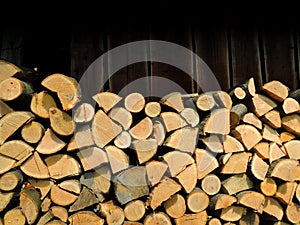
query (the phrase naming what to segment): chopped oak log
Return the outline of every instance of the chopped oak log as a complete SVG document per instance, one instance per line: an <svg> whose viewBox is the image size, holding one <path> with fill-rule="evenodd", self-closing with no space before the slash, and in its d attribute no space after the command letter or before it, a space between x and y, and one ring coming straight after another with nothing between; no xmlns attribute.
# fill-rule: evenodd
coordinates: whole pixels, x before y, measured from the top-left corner
<svg viewBox="0 0 300 225"><path fill-rule="evenodd" d="M95 109L94 108L91 104L87 103L81 103L75 110L73 113L73 116L74 122L79 123L85 123L91 121L93 118L95 113Z"/></svg>
<svg viewBox="0 0 300 225"><path fill-rule="evenodd" d="M78 180L74 179L69 179L71 180L65 180L58 184L58 186L62 189L75 194L79 195L81 192L82 191L81 184Z"/></svg>
<svg viewBox="0 0 300 225"><path fill-rule="evenodd" d="M90 211L80 211L75 213L70 216L69 216L68 220L70 223L70 225L85 225L89 224L94 225L104 225L105 220L101 218L94 213Z"/></svg>
<svg viewBox="0 0 300 225"><path fill-rule="evenodd" d="M169 216L173 218L177 218L181 217L185 214L186 210L186 206L185 199L182 195L178 194L175 194L169 198L164 204L164 208L166 212Z"/></svg>
<svg viewBox="0 0 300 225"><path fill-rule="evenodd" d="M298 102L298 101L293 98L287 97L289 98L287 98L283 101L282 108L285 114L289 114L296 113L300 112L300 106Z"/></svg>
<svg viewBox="0 0 300 225"><path fill-rule="evenodd" d="M248 163L251 153L249 156L249 153L245 152L240 152L236 153L233 153L230 157L228 161L222 166L220 173L225 174L234 174L245 173L247 169L248 165Z"/></svg>
<svg viewBox="0 0 300 225"><path fill-rule="evenodd" d="M211 94L211 93L207 92L209 93L203 93L199 95L196 101L196 105L199 110L204 111L208 111L213 109L213 108L216 104L215 100Z"/></svg>
<svg viewBox="0 0 300 225"><path fill-rule="evenodd" d="M297 183L295 182L285 182L279 185L276 193L275 196L278 200L284 204L288 205L291 204L292 201L296 191L297 185Z"/></svg>
<svg viewBox="0 0 300 225"><path fill-rule="evenodd" d="M204 210L209 206L210 200L208 195L203 191L199 188L196 187L192 192L188 194L186 201L187 206L188 208L191 212L196 213L200 212Z"/></svg>
<svg viewBox="0 0 300 225"><path fill-rule="evenodd" d="M296 138L294 135L289 132L285 131L284 131L280 133L280 139L282 143L284 143L292 140Z"/></svg>
<svg viewBox="0 0 300 225"><path fill-rule="evenodd" d="M265 203L263 209L264 213L265 213L270 216L276 218L278 220L282 220L284 213L282 206L280 204L275 198L271 197L266 197L265 199Z"/></svg>
<svg viewBox="0 0 300 225"><path fill-rule="evenodd" d="M128 202L149 194L149 188L147 184L146 175L146 171L145 167L132 167L123 171L116 176L113 181L114 183L114 188L115 194L119 203L123 205L124 204L128 203Z"/></svg>
<svg viewBox="0 0 300 225"><path fill-rule="evenodd" d="M154 121L153 124L153 133L151 137L157 140L158 147L159 146L161 146L164 142L166 134L166 133L163 123L160 121Z"/></svg>
<svg viewBox="0 0 300 225"><path fill-rule="evenodd" d="M86 208L94 205L98 203L99 203L99 201L96 196L91 190L84 186L83 185L82 191L81 191L79 196L74 203L70 206L69 211L69 212L73 212L85 209Z"/></svg>
<svg viewBox="0 0 300 225"><path fill-rule="evenodd" d="M300 159L300 140L291 140L291 141L284 143L284 147L287 153L289 158L294 159Z"/></svg>
<svg viewBox="0 0 300 225"><path fill-rule="evenodd" d="M293 203L293 202L287 206L286 209L285 213L288 220L294 224L298 224L300 221L300 205L296 203Z"/></svg>
<svg viewBox="0 0 300 225"><path fill-rule="evenodd" d="M114 93L110 92L101 92L99 93L98 93L92 97L97 103L100 108L104 110L104 112L107 112L112 109L115 105L121 101L122 97L121 97Z"/></svg>
<svg viewBox="0 0 300 225"><path fill-rule="evenodd" d="M175 219L175 224L178 225L205 225L207 223L208 217L207 213L204 209L204 211L198 213L192 214L185 214L184 216Z"/></svg>
<svg viewBox="0 0 300 225"><path fill-rule="evenodd" d="M266 196L272 196L276 194L277 190L277 185L275 181L273 181L275 180L269 177L266 177L260 184L260 191Z"/></svg>
<svg viewBox="0 0 300 225"><path fill-rule="evenodd" d="M226 108L219 108L221 109L216 109L212 111L210 115L203 120L201 122L199 126L200 126L200 130L201 134L205 135L208 133L212 134L211 133L224 135L229 134L230 130L230 110Z"/></svg>
<svg viewBox="0 0 300 225"><path fill-rule="evenodd" d="M128 130L132 124L133 120L133 117L131 113L126 109L122 107L114 107L116 108L112 108L108 115L110 118L118 123L122 126L124 130Z"/></svg>
<svg viewBox="0 0 300 225"><path fill-rule="evenodd" d="M282 118L282 124L283 128L284 128L291 133L299 136L300 134L300 115L296 114L291 114Z"/></svg>
<svg viewBox="0 0 300 225"><path fill-rule="evenodd" d="M36 149L39 153L44 154L53 154L58 152L66 146L66 143L56 136L54 132L50 129L52 128L48 128L45 133L38 145Z"/></svg>
<svg viewBox="0 0 300 225"><path fill-rule="evenodd" d="M258 130L253 126L252 125L242 124L243 125L239 125L232 130L231 133L233 136L243 143L247 150L249 150L262 140L262 136Z"/></svg>
<svg viewBox="0 0 300 225"><path fill-rule="evenodd" d="M189 193L196 187L197 183L197 168L196 163L192 163L192 164L188 166L175 177L181 185L186 193Z"/></svg>
<svg viewBox="0 0 300 225"><path fill-rule="evenodd" d="M64 207L58 206L52 206L50 209L50 210L55 218L57 218L64 222L67 222L68 218L68 212Z"/></svg>
<svg viewBox="0 0 300 225"><path fill-rule="evenodd" d="M100 211L106 218L106 223L109 225L122 225L124 221L125 218L123 209L115 204L111 199L110 201L98 204L100 205Z"/></svg>
<svg viewBox="0 0 300 225"><path fill-rule="evenodd" d="M34 115L32 113L25 111L15 111L7 114L0 119L0 145L1 145L12 135L21 127L26 123L34 119Z"/></svg>
<svg viewBox="0 0 300 225"><path fill-rule="evenodd" d="M229 135L225 135L223 138L223 145L224 153L239 152L241 152L245 150L243 145L242 145L240 141L239 141L235 138L234 137Z"/></svg>
<svg viewBox="0 0 300 225"><path fill-rule="evenodd" d="M248 109L246 105L242 103L240 103L233 106L230 111L230 127L232 128L236 126L240 123L240 121L246 113L247 113Z"/></svg>
<svg viewBox="0 0 300 225"><path fill-rule="evenodd" d="M1 212L6 209L6 208L12 200L14 196L14 192L1 192L0 190L0 212Z"/></svg>
<svg viewBox="0 0 300 225"><path fill-rule="evenodd" d="M210 196L215 195L220 191L221 187L221 182L219 178L219 177L214 174L209 174L202 179L201 184L201 189Z"/></svg>
<svg viewBox="0 0 300 225"><path fill-rule="evenodd" d="M247 207L252 209L256 212L262 213L265 200L265 196L262 194L258 192L254 191L243 191L241 192L240 192L236 195L238 200L238 204L240 204Z"/></svg>
<svg viewBox="0 0 300 225"><path fill-rule="evenodd" d="M157 225L161 224L168 225L172 225L172 223L168 215L162 212L155 212L157 213L152 213L147 215L144 220L143 224L146 225Z"/></svg>
<svg viewBox="0 0 300 225"><path fill-rule="evenodd" d="M234 175L222 181L222 186L225 192L229 194L230 195L232 195L242 191L251 189L253 187L253 183L250 179L246 174L236 174L238 175Z"/></svg>
<svg viewBox="0 0 300 225"><path fill-rule="evenodd" d="M275 129L277 129L281 127L281 119L280 114L278 110L272 110L268 112L263 116L263 121L269 125L271 127Z"/></svg>
<svg viewBox="0 0 300 225"><path fill-rule="evenodd" d="M269 165L261 158L256 154L254 154L251 160L251 172L254 176L256 178L259 180L264 180L267 174L269 167Z"/></svg>
<svg viewBox="0 0 300 225"><path fill-rule="evenodd" d="M49 109L52 108L57 108L57 105L54 99L50 94L45 91L40 91L42 92L34 93L31 100L30 108L33 113L38 116L42 118L49 118Z"/></svg>
<svg viewBox="0 0 300 225"><path fill-rule="evenodd" d="M48 168L43 161L40 156L38 152L35 151L34 154L23 163L20 168L22 172L29 176L33 178L42 179L49 178L49 172Z"/></svg>
<svg viewBox="0 0 300 225"><path fill-rule="evenodd" d="M200 121L200 119L198 113L192 108L184 108L180 113L180 114L191 127L194 127L198 125Z"/></svg>
<svg viewBox="0 0 300 225"><path fill-rule="evenodd" d="M50 122L51 128L52 126L53 131L60 135L64 136L68 136L73 134L75 130L75 124L71 116L65 112L57 108L53 108L55 107L49 109Z"/></svg>
<svg viewBox="0 0 300 225"><path fill-rule="evenodd" d="M254 113L250 112L249 112L245 114L242 119L244 123L252 125L258 129L261 130L262 128L262 122Z"/></svg>
<svg viewBox="0 0 300 225"><path fill-rule="evenodd" d="M161 112L161 106L159 102L149 102L145 105L145 109L144 110L146 115L149 117L153 118L158 116Z"/></svg>
<svg viewBox="0 0 300 225"><path fill-rule="evenodd" d="M105 147L105 149L112 173L114 174L120 171L127 169L129 166L129 158L124 151L112 145L109 145ZM98 156L97 158L99 158Z"/></svg>
<svg viewBox="0 0 300 225"><path fill-rule="evenodd" d="M109 162L107 154L107 152L97 147L89 147L84 149L83 149L78 152L77 155L80 161L84 171L86 171L94 169L108 163Z"/></svg>
<svg viewBox="0 0 300 225"><path fill-rule="evenodd" d="M47 196L50 191L53 184L54 184L53 181L44 179L43 180L41 179L30 179L28 180L31 185L37 189L38 189L41 195L41 199L43 199Z"/></svg>
<svg viewBox="0 0 300 225"><path fill-rule="evenodd" d="M188 166L193 163L194 163L194 159L188 154L183 152L177 151L172 151L163 155L163 157L164 161L168 164L168 168L172 178L173 177L174 177L182 171Z"/></svg>
<svg viewBox="0 0 300 225"><path fill-rule="evenodd" d="M232 206L234 205L230 206L221 210L220 217L222 220L232 222L239 221L246 212L246 209L244 207L238 206Z"/></svg>
<svg viewBox="0 0 300 225"><path fill-rule="evenodd" d="M125 149L130 147L132 138L131 137L129 133L130 132L124 131L122 131L114 140L114 142L115 146L121 149Z"/></svg>
<svg viewBox="0 0 300 225"><path fill-rule="evenodd" d="M12 108L7 105L4 101L0 100L0 118L9 113L14 111Z"/></svg>
<svg viewBox="0 0 300 225"><path fill-rule="evenodd" d="M72 204L78 199L78 195L76 195L65 190L64 190L57 185L52 185L50 192L50 197L53 203L60 206L68 206Z"/></svg>
<svg viewBox="0 0 300 225"><path fill-rule="evenodd" d="M140 140L147 139L151 134L153 130L153 126L152 121L149 117L146 117L143 119L129 130L130 135L134 138Z"/></svg>
<svg viewBox="0 0 300 225"><path fill-rule="evenodd" d="M17 208L15 208L6 212L3 219L5 225L25 225L26 223L26 218L22 212L21 209Z"/></svg>
<svg viewBox="0 0 300 225"><path fill-rule="evenodd" d="M79 86L76 80L72 77L57 73L56 73L46 77L41 83L43 86L53 92L57 93L57 95L59 99L64 110L69 110L73 108L80 100L80 91L78 90Z"/></svg>
<svg viewBox="0 0 300 225"><path fill-rule="evenodd" d="M224 151L222 143L218 135L214 134L213 134L209 135L210 136L200 138L200 139L206 146L209 150L215 153L223 153Z"/></svg>
<svg viewBox="0 0 300 225"><path fill-rule="evenodd" d="M176 130L183 127L187 125L187 124L184 119L180 116L180 114L173 112L162 112L160 115L160 116L162 119L166 128L166 131L169 132L175 130Z"/></svg>
<svg viewBox="0 0 300 225"><path fill-rule="evenodd" d="M130 112L134 113L138 113L138 112L142 111L145 105L145 99L143 95L139 93L135 92L126 96L124 101L124 105L126 109Z"/></svg>
<svg viewBox="0 0 300 225"><path fill-rule="evenodd" d="M297 160L291 159L280 159L272 163L273 165L270 166L270 171L271 171L270 175L271 177L275 177L285 181L290 181L292 182L300 179L300 170L299 163Z"/></svg>
<svg viewBox="0 0 300 225"><path fill-rule="evenodd" d="M98 110L95 115L93 120L92 127L92 132L94 140L97 146L101 147L102 148L115 138L118 135L122 132L122 128L110 119L102 110Z"/></svg>
<svg viewBox="0 0 300 225"><path fill-rule="evenodd" d="M209 205L209 208L212 210L217 210L229 207L230 206L237 202L237 198L235 196L227 194L220 193L211 197Z"/></svg>
<svg viewBox="0 0 300 225"><path fill-rule="evenodd" d="M201 179L214 170L219 167L219 164L216 158L211 154L207 151L203 149L198 149L198 147L195 151L195 157L197 168L198 179Z"/></svg>
<svg viewBox="0 0 300 225"><path fill-rule="evenodd" d="M22 95L27 96L27 97L32 95L33 91L34 92L31 84L25 82L13 77L9 78L8 78L0 82L0 99L4 100L5 101L10 101L18 99Z"/></svg>
<svg viewBox="0 0 300 225"><path fill-rule="evenodd" d="M184 105L182 99L182 94L179 92L173 92L169 94L161 98L161 99L160 103L164 105L168 106L174 109L178 112L180 112L184 109Z"/></svg>
<svg viewBox="0 0 300 225"><path fill-rule="evenodd" d="M124 210L124 214L126 218L127 219L131 221L138 221L144 217L146 211L144 202L140 200L133 200L125 205Z"/></svg>
<svg viewBox="0 0 300 225"><path fill-rule="evenodd" d="M23 176L20 170L13 170L15 171L11 171L4 174L0 177L0 190L5 191L11 191L18 187L22 184L23 180Z"/></svg>
<svg viewBox="0 0 300 225"><path fill-rule="evenodd" d="M175 149L180 151L192 154L194 153L196 147L197 141L199 135L198 133L199 129L197 127L193 128L189 127L184 127L173 132L165 141L164 145Z"/></svg>
<svg viewBox="0 0 300 225"><path fill-rule="evenodd" d="M149 138L151 139L137 140L132 141L132 146L135 151L136 152L139 163L142 164L148 161L156 154L158 146L157 147L157 142L155 139Z"/></svg>
<svg viewBox="0 0 300 225"><path fill-rule="evenodd" d="M163 179L166 172L168 168L168 165L163 161L157 161L151 160L153 161L148 161L145 166L146 168L147 173L147 177L150 187L154 186L155 185L161 181Z"/></svg>
<svg viewBox="0 0 300 225"><path fill-rule="evenodd" d="M80 175L81 173L81 169L80 165L76 160L76 159L69 155L65 154L58 154L47 157L45 160L46 163L49 171L50 177L54 179L60 179L73 176Z"/></svg>
<svg viewBox="0 0 300 225"><path fill-rule="evenodd" d="M40 195L36 189L32 188L23 188L20 193L20 206L21 210L25 216L28 224L34 224L37 219L38 218L41 205Z"/></svg>
<svg viewBox="0 0 300 225"><path fill-rule="evenodd" d="M269 96L274 99L281 102L288 97L289 93L289 88L285 85L279 81L275 80L268 82L263 85L261 89Z"/></svg>
<svg viewBox="0 0 300 225"><path fill-rule="evenodd" d="M25 125L24 125L21 131L22 138L27 142L30 143L35 143L39 142L42 137L44 133L44 128L42 124L38 122L34 121L32 121Z"/></svg>
<svg viewBox="0 0 300 225"><path fill-rule="evenodd" d="M160 182L156 187L154 187L149 196L148 203L153 210L154 210L158 207L165 201L169 199L170 197L176 193L181 190L181 186L173 180L170 178L166 178Z"/></svg>
<svg viewBox="0 0 300 225"><path fill-rule="evenodd" d="M255 95L251 100L253 111L258 117L260 117L262 116L273 109L277 106L276 102L275 102L266 96L265 96L261 94L255 94Z"/></svg>

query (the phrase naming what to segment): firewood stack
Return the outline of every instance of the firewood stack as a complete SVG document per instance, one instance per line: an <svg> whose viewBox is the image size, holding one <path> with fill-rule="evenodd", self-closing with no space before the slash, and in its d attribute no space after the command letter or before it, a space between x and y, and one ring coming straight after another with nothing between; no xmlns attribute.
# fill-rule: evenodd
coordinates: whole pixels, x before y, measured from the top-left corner
<svg viewBox="0 0 300 225"><path fill-rule="evenodd" d="M269 224L300 224L300 90L291 90L281 82L274 80L266 83L261 87L256 87L253 77L230 90L191 94L171 93L155 101L144 98L141 94L135 92L122 97L115 93L103 92L95 93L91 100L95 105L82 101L76 80L63 74L53 74L39 79L35 71L25 69L6 61L1 60L0 68L0 224L9 225L38 224L56 225L69 224L75 225L126 224L136 225L143 224L210 225L233 224L246 225Z"/></svg>

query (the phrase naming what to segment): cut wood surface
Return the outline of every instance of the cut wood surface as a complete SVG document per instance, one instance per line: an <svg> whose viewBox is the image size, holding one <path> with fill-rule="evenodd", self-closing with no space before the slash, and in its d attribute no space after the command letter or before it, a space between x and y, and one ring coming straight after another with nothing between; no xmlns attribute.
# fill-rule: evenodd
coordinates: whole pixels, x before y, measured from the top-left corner
<svg viewBox="0 0 300 225"><path fill-rule="evenodd" d="M122 107L113 107L108 114L109 117L113 120L117 122L122 126L124 130L128 130L132 124L133 120L133 116L132 115L129 111Z"/></svg>
<svg viewBox="0 0 300 225"><path fill-rule="evenodd" d="M18 187L19 186L23 183L23 176L21 172L22 171L16 170L12 171L11 171L4 174L0 177L0 190L5 191L11 191Z"/></svg>
<svg viewBox="0 0 300 225"><path fill-rule="evenodd" d="M8 113L12 112L13 110L12 108L7 105L4 101L0 100L0 118L7 114Z"/></svg>
<svg viewBox="0 0 300 225"><path fill-rule="evenodd" d="M216 103L213 97L210 93L204 93L200 94L196 101L196 105L198 109L204 111L208 111L212 109L214 108L212 107L214 107Z"/></svg>
<svg viewBox="0 0 300 225"><path fill-rule="evenodd" d="M135 200L126 204L125 208L124 209L124 214L126 218L127 219L131 221L138 221L144 217L146 211L144 202L140 200Z"/></svg>
<svg viewBox="0 0 300 225"><path fill-rule="evenodd" d="M34 152L34 154L29 158L25 161L25 162L20 168L23 173L33 178L42 179L49 178L49 171L47 166L43 161L38 153L39 152Z"/></svg>
<svg viewBox="0 0 300 225"><path fill-rule="evenodd" d="M153 125L151 119L149 117L145 117L147 118L142 119L139 123L132 127L129 131L130 134L133 138L141 140L146 139L150 136L153 130Z"/></svg>
<svg viewBox="0 0 300 225"><path fill-rule="evenodd" d="M297 100L296 100L292 98L289 97L285 99L282 105L282 108L285 114L287 114L298 113L300 110L300 106Z"/></svg>
<svg viewBox="0 0 300 225"><path fill-rule="evenodd" d="M54 99L50 94L45 91L40 91L42 92L34 93L31 100L30 108L33 113L38 116L42 118L49 118L49 109L52 108L56 108L57 106L57 105Z"/></svg>
<svg viewBox="0 0 300 225"><path fill-rule="evenodd" d="M26 95L29 97L34 92L31 84L24 82L16 78L10 77L12 78L8 78L0 82L0 99L4 100L5 101L10 101L14 100L18 98L22 95Z"/></svg>
<svg viewBox="0 0 300 225"><path fill-rule="evenodd" d="M59 138L55 134L50 128L48 128L43 136L36 149L39 153L44 154L52 154L56 153L66 146L66 143Z"/></svg>
<svg viewBox="0 0 300 225"><path fill-rule="evenodd" d="M40 206L41 206L40 196L38 192L38 191L33 188L27 188L29 189L24 188L26 189L22 189L20 195L20 205L22 213L25 215L27 223L30 224L34 224L34 223L37 219L39 215Z"/></svg>
<svg viewBox="0 0 300 225"><path fill-rule="evenodd" d="M94 116L95 112L95 110L93 106L91 104L87 103L83 103L79 105L74 112L73 115L74 122L79 123L88 122L92 120Z"/></svg>
<svg viewBox="0 0 300 225"><path fill-rule="evenodd" d="M261 130L262 128L262 121L254 114L255 113L249 112L245 114L242 119L244 123L249 124L255 126L257 129Z"/></svg>
<svg viewBox="0 0 300 225"><path fill-rule="evenodd" d="M53 130L58 134L64 136L68 136L73 134L75 130L75 124L71 116L65 112L57 108L50 108L49 110L50 124Z"/></svg>
<svg viewBox="0 0 300 225"><path fill-rule="evenodd" d="M196 187L197 183L197 167L195 162L187 167L177 175L176 174L176 178L183 188L186 193L189 193Z"/></svg>
<svg viewBox="0 0 300 225"><path fill-rule="evenodd" d="M279 81L275 80L265 83L262 87L262 90L266 92L270 97L276 100L281 102L282 101L288 97L289 93L289 88L285 85Z"/></svg>
<svg viewBox="0 0 300 225"><path fill-rule="evenodd" d="M273 100L266 96L261 94L257 94L251 99L252 101L253 112L259 117L262 116L273 109L277 106L276 102L273 101Z"/></svg>
<svg viewBox="0 0 300 225"><path fill-rule="evenodd" d="M262 193L266 196L271 196L275 195L275 194L277 190L277 185L273 178L268 177L264 179L260 184L260 189Z"/></svg>
<svg viewBox="0 0 300 225"><path fill-rule="evenodd" d="M180 112L184 109L184 105L182 100L182 96L181 93L177 92L173 92L163 97L162 98L160 102L161 102L161 104L168 106L179 112Z"/></svg>
<svg viewBox="0 0 300 225"><path fill-rule="evenodd" d="M202 190L209 195L215 195L220 191L221 187L221 182L217 175L211 174L210 174L208 175L202 179L201 186Z"/></svg>
<svg viewBox="0 0 300 225"><path fill-rule="evenodd" d="M285 129L293 134L298 135L299 137L300 133L300 116L297 114L290 114L292 115L288 115L282 118L282 125Z"/></svg>
<svg viewBox="0 0 300 225"><path fill-rule="evenodd" d="M225 135L230 133L230 110L226 108L222 108L220 109L216 109L212 111L212 112L207 119L204 119L200 124L201 129L202 127L202 132L205 136L207 133L212 134L210 133Z"/></svg>
<svg viewBox="0 0 300 225"><path fill-rule="evenodd" d="M187 200L187 206L190 211L196 213L200 212L206 209L209 205L210 200L208 195L203 191L199 188L196 188L188 195Z"/></svg>
<svg viewBox="0 0 300 225"><path fill-rule="evenodd" d="M136 93L132 93L128 95L127 95L124 101L125 108L130 112L134 113L138 113L138 112L142 111L145 105L145 99L143 95L139 93L135 92Z"/></svg>
<svg viewBox="0 0 300 225"><path fill-rule="evenodd" d="M27 142L30 143L35 143L39 142L42 137L44 133L44 128L42 124L38 122L34 121L31 121L31 122L23 126L22 130L21 131L22 138Z"/></svg>
<svg viewBox="0 0 300 225"><path fill-rule="evenodd" d="M154 139L145 139L143 140L135 140L132 142L132 146L136 153L139 163L142 164L148 161L156 154L158 146L157 145L157 141Z"/></svg>
<svg viewBox="0 0 300 225"><path fill-rule="evenodd" d="M185 214L186 210L186 206L185 199L182 195L178 194L175 194L169 198L164 204L164 209L165 207L166 212L169 216L173 218L177 218L181 217Z"/></svg>
<svg viewBox="0 0 300 225"><path fill-rule="evenodd" d="M170 225L172 224L170 219L168 215L162 212L156 212L158 213L154 213L147 215L145 219L143 224L146 225L152 225L159 224Z"/></svg>
<svg viewBox="0 0 300 225"><path fill-rule="evenodd" d="M178 225L205 225L207 223L208 217L207 213L204 209L204 211L198 213L192 214L186 214L183 216L179 218L175 219L175 224Z"/></svg>
<svg viewBox="0 0 300 225"><path fill-rule="evenodd" d="M244 146L249 150L251 149L262 140L262 136L258 130L253 126L245 124L241 125L239 125L232 130L231 132L233 136L243 143Z"/></svg>
<svg viewBox="0 0 300 225"><path fill-rule="evenodd" d="M161 112L161 106L159 102L148 102L145 106L145 114L150 117L152 117L150 118L157 117Z"/></svg>
<svg viewBox="0 0 300 225"><path fill-rule="evenodd" d="M162 112L160 115L165 125L167 133L168 132L169 132L183 127L187 125L186 121L180 116L180 114L173 112Z"/></svg>
<svg viewBox="0 0 300 225"><path fill-rule="evenodd" d="M121 97L114 93L110 92L100 92L102 93L98 93L92 97L97 102L98 106L104 110L106 112L107 112L111 109L120 101L121 101L122 97Z"/></svg>
<svg viewBox="0 0 300 225"><path fill-rule="evenodd" d="M6 212L3 218L4 224L11 225L25 225L26 223L26 219L24 215L20 209L18 208L17 208L9 210L7 213Z"/></svg>
<svg viewBox="0 0 300 225"><path fill-rule="evenodd" d="M101 149L96 147L90 147L81 150L77 153L77 157L78 156L84 171L86 171L94 169L104 164L108 163L108 160L107 153Z"/></svg>

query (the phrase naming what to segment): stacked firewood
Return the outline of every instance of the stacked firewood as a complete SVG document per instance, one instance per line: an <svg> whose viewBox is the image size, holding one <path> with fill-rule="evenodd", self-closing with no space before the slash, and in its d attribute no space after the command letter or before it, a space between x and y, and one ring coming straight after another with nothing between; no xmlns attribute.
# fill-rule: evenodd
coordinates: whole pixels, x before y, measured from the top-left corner
<svg viewBox="0 0 300 225"><path fill-rule="evenodd" d="M88 101L81 99L79 83L71 77L58 73L45 76L41 79L34 70L25 69L1 59L0 64L0 225L23 225L27 224L48 225L70 224L75 225L127 224L136 225L143 224L210 225L233 224L246 225L269 224L300 224L300 90L291 90L281 82L274 80L257 87L253 78L227 91L216 91L188 94L173 92L161 98L145 98L140 93L134 92L122 97L115 93L105 91L96 93Z"/></svg>

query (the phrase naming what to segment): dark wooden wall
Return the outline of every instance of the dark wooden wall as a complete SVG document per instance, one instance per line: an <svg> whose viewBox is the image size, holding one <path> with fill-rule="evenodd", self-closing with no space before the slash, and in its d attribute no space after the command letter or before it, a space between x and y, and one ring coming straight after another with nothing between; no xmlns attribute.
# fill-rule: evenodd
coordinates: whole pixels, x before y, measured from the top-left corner
<svg viewBox="0 0 300 225"><path fill-rule="evenodd" d="M152 39L170 41L183 46L193 51L205 61L214 73L223 90L227 90L231 87L242 82L253 75L258 86L270 80L280 80L292 89L300 88L299 68L300 64L300 34L297 24L287 23L258 24L254 23L213 23L208 24L193 19L190 23L178 24L149 24L137 26L130 22L109 26L86 26L80 24L54 32L50 29L37 30L33 28L5 27L0 30L0 40L1 58L23 66L32 68L37 67L39 72L45 75L57 72L71 75L78 79L93 61L107 51L122 44L133 41ZM131 65L118 71L106 85L107 90L119 91L127 84L140 77L147 76L161 76L172 79L190 92L200 91L195 82L200 78L195 77L196 71L193 56L186 59L191 72L194 76L194 80L175 67L155 62L147 62ZM108 71L114 62L109 60L103 67ZM150 45L148 54L152 54L153 50ZM149 88L157 88L153 85L149 84Z"/></svg>

